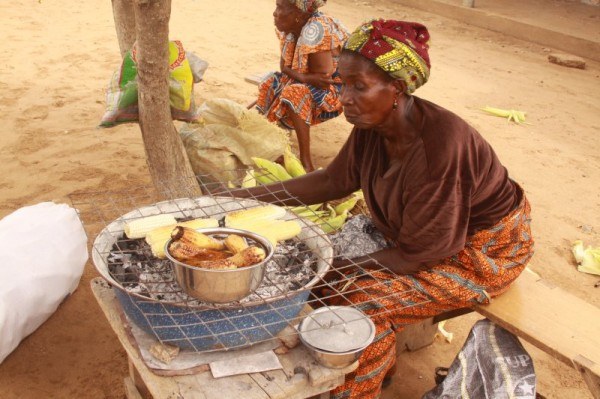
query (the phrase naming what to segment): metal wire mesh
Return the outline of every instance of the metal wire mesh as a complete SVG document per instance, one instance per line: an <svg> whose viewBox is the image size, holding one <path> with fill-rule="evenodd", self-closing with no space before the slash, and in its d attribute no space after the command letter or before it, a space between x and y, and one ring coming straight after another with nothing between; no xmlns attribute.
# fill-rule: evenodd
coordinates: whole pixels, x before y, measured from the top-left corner
<svg viewBox="0 0 600 399"><path fill-rule="evenodd" d="M239 301L223 304L204 303L186 294L175 280L170 261L158 259L153 256L147 243L142 239L128 239L123 232L124 223L153 214L170 213L179 221L202 217L210 217L222 220L228 212L263 205L260 196L242 200L226 196L228 188L208 175L197 176L197 182L205 195L194 198L178 198L168 187L178 186L173 181L163 187L135 187L117 192L84 193L71 196L71 201L78 212L89 237L95 240L91 249L95 267L113 287L126 315L136 324L159 341L193 351L202 352L241 348L269 340L282 339L293 330L284 327L297 326L307 308L319 308L333 304L352 306L359 309L376 309L379 315L406 307L423 305L427 299L413 300L419 296L411 296L412 289L374 296L377 286L385 286L387 282L378 277L379 273L388 271L384 266L354 262L335 270L330 268L335 256L330 239L318 225L288 211L284 219L297 221L303 227L300 235L277 246L277 259L267 272L261 285L254 293ZM269 194L283 200L291 198L291 194L276 184L270 187ZM372 279L373 283L368 291L353 283L358 279ZM340 317L339 323L347 324L357 320ZM396 303L393 308L381 306L384 301ZM332 325L322 326L317 320L312 324L329 329ZM266 171L256 170L256 174L269 175ZM240 186L240 180L229 185ZM177 196L181 196L181 190L177 190Z"/></svg>

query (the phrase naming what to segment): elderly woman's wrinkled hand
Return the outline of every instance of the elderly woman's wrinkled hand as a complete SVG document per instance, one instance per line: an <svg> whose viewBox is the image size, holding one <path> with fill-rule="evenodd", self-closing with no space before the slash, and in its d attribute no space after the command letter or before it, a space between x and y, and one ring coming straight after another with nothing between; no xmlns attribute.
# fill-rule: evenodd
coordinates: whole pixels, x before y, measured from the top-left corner
<svg viewBox="0 0 600 399"><path fill-rule="evenodd" d="M333 259L331 268L323 277L320 282L313 291L314 295L319 298L324 298L332 296L337 292L335 286L347 280L349 281L353 280L353 273L354 269L352 261L345 259Z"/></svg>
<svg viewBox="0 0 600 399"><path fill-rule="evenodd" d="M322 280L330 284L336 281L342 280L344 277L343 271L347 268L348 260L344 259L339 259L335 258L332 262L331 268L325 275Z"/></svg>

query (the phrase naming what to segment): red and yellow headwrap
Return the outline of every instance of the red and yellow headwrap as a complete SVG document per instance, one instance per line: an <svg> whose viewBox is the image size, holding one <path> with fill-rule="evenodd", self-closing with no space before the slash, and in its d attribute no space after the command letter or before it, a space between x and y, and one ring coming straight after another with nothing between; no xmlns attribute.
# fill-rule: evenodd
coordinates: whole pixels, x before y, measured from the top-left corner
<svg viewBox="0 0 600 399"><path fill-rule="evenodd" d="M319 9L317 8L319 8L326 4L327 0L289 0L290 2L302 11L304 12L313 13Z"/></svg>
<svg viewBox="0 0 600 399"><path fill-rule="evenodd" d="M428 80L430 73L430 63L428 51L429 34L427 28L419 23L380 19L368 22L358 27L351 35L345 44L344 48L358 53L371 60L378 66L393 77L404 80L407 85L406 93L411 94Z"/></svg>

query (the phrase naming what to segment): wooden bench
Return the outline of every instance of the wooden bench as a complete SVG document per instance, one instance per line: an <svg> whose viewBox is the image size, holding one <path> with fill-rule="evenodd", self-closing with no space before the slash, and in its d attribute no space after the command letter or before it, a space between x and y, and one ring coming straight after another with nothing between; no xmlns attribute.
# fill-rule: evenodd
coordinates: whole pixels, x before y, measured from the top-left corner
<svg viewBox="0 0 600 399"><path fill-rule="evenodd" d="M411 326L397 335L397 349L398 353L404 350L414 351L432 343L436 332L438 322L467 313L475 311L524 340L579 371L595 399L600 399L600 309L549 283L527 268L507 292L496 298L488 305L479 305L472 309L461 309L440 315L417 325Z"/></svg>

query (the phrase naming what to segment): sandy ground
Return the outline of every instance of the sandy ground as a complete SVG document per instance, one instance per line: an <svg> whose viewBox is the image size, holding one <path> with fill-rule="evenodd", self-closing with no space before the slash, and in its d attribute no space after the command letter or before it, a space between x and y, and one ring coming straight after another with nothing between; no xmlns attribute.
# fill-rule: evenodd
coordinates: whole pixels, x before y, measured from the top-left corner
<svg viewBox="0 0 600 399"><path fill-rule="evenodd" d="M436 15L406 8L391 0L332 0L324 11L338 17L351 29L367 18L383 16L424 22L432 32L431 55L433 66L430 82L416 93L451 110L468 120L492 143L513 178L523 186L531 201L537 250L530 267L551 282L600 307L600 288L593 288L598 278L577 272L570 251L570 241L577 239L600 246L600 156L598 152L600 123L600 64L589 61L587 70L574 70L547 63L546 57L551 49L473 27ZM69 194L104 189L120 190L135 184L149 184L143 144L137 124L105 130L95 129L103 112L105 84L120 61L110 2L75 2L63 0L26 1L0 3L1 23L0 100L0 163L4 168L0 181L0 218L23 206L49 200L69 202ZM91 294L88 281L98 274L88 263L79 288L48 321L29 337L0 365L0 398L123 398L122 378L126 373L126 357ZM203 83L196 86L195 95L199 103L208 98L225 97L246 104L253 100L256 88L242 80L246 75L277 68L278 57L272 22L273 0L256 0L252 2L181 0L174 2L171 23L171 37L182 40L185 47L211 63ZM382 398L416 398L433 386L433 369L439 365L450 365L477 316L466 316L448 321L447 328L457 336L451 344L438 340L427 349L402 355L397 378ZM539 381L538 390L548 398L591 398L577 373L527 345L534 358ZM317 165L326 165L347 136L351 127L342 117L313 129L313 149ZM486 105L527 111L529 124L518 126L478 111ZM561 23L581 27L577 18L595 17L581 14L575 18L561 18ZM589 35L599 38L598 23L590 25Z"/></svg>

